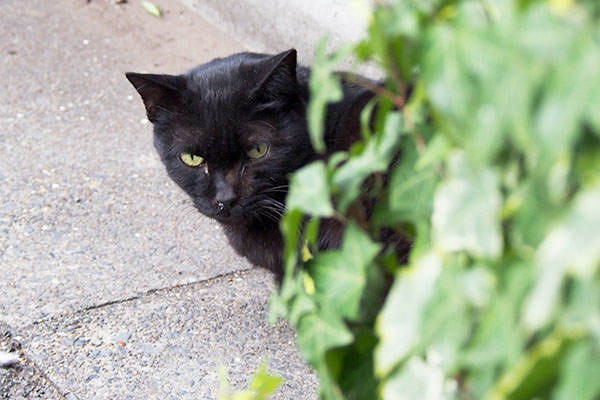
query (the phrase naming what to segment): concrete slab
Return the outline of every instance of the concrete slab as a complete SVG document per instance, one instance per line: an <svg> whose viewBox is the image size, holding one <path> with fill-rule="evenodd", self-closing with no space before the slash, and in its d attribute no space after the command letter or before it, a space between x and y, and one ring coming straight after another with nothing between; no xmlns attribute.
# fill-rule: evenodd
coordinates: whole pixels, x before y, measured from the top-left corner
<svg viewBox="0 0 600 400"><path fill-rule="evenodd" d="M334 49L343 44L356 42L364 38L370 10L375 2L371 0L246 0L242 1L232 0L180 0L202 15L215 22L254 51L272 53L286 50L293 47L297 49L299 62L309 65L313 63L315 46L323 37L327 37L330 48Z"/></svg>
<svg viewBox="0 0 600 400"><path fill-rule="evenodd" d="M273 327L267 323L269 293L273 289L271 281L261 271L251 270L170 290L158 291L138 298L88 310L84 312L37 324L28 329L22 342L31 358L65 394L72 394L81 399L216 399L219 391L219 366L227 368L232 388L243 389L247 387L248 380L262 361L268 361L269 371L283 377L285 382L275 399L316 399L316 376L311 373L296 350L294 332L282 322Z"/></svg>

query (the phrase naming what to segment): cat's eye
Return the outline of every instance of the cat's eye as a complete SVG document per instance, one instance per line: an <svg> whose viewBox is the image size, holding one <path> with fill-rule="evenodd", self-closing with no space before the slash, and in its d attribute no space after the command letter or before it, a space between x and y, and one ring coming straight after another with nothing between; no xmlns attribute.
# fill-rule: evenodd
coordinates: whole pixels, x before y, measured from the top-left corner
<svg viewBox="0 0 600 400"><path fill-rule="evenodd" d="M185 152L180 153L180 158L183 163L191 167L197 167L203 163L204 162L204 158L197 155L192 154Z"/></svg>
<svg viewBox="0 0 600 400"><path fill-rule="evenodd" d="M247 153L247 154L250 158L257 159L262 158L267 152L269 148L267 143L261 143L252 147Z"/></svg>

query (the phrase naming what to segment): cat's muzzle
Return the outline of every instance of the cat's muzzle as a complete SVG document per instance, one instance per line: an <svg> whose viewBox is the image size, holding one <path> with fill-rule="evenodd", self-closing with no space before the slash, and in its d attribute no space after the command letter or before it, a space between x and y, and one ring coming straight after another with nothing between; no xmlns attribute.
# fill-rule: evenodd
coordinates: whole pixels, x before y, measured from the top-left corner
<svg viewBox="0 0 600 400"><path fill-rule="evenodd" d="M213 213L212 217L222 222L226 222L228 220L232 217L232 206L230 203L221 201L213 201Z"/></svg>

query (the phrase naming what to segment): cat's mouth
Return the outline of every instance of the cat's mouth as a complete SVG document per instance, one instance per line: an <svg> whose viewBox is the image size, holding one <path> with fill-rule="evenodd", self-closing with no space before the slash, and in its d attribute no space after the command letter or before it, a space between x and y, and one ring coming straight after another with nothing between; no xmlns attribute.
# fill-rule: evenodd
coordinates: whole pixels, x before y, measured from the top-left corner
<svg viewBox="0 0 600 400"><path fill-rule="evenodd" d="M246 219L246 218L242 209L239 205L233 205L233 206L223 203L213 201L208 208L206 204L194 201L194 206L200 213L221 223L230 224L238 223Z"/></svg>
<svg viewBox="0 0 600 400"><path fill-rule="evenodd" d="M247 223L254 220L265 222L273 222L278 223L285 213L286 209L284 202L273 198L262 196L257 196L251 201L241 202L237 202L230 204L213 201L209 203L197 200L194 201L194 207L202 214L223 224L232 225L238 225Z"/></svg>
<svg viewBox="0 0 600 400"><path fill-rule="evenodd" d="M236 220L234 212L234 210L218 205L218 207L216 214L212 217L218 221L224 223L232 222Z"/></svg>

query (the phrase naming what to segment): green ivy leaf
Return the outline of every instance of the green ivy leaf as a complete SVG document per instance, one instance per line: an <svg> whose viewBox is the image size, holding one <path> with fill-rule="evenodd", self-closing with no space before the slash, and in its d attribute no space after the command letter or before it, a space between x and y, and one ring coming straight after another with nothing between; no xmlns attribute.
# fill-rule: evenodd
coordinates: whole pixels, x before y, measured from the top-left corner
<svg viewBox="0 0 600 400"><path fill-rule="evenodd" d="M514 191L511 200L514 204L512 206L516 212L514 222L511 227L511 240L513 245L518 248L526 249L529 251L535 251L544 238L552 224L554 219L560 215L564 210L560 208L550 200L550 195L547 186L544 181L546 177L532 177L519 188Z"/></svg>
<svg viewBox="0 0 600 400"><path fill-rule="evenodd" d="M355 340L351 346L346 346L342 348L329 351L327 355L327 364L333 375L339 383L339 387L343 391L345 399L376 399L378 391L378 382L374 375L373 364L373 351L376 344L377 340L372 331L366 329L356 333Z"/></svg>
<svg viewBox="0 0 600 400"><path fill-rule="evenodd" d="M294 286L291 281L294 277L294 272L298 259L298 246L303 215L301 211L297 209L288 209L288 210L282 219L280 225L281 230L285 238L284 258L285 262L284 268L285 274L281 291L281 295L284 301L288 300L293 296Z"/></svg>
<svg viewBox="0 0 600 400"><path fill-rule="evenodd" d="M599 139L600 137L600 113L596 111L600 108L600 77L597 77L595 81L594 88L591 95L588 105L587 112L587 118L592 127L594 132ZM600 53L600 50L596 49L596 59L600 61L600 55L597 54Z"/></svg>
<svg viewBox="0 0 600 400"><path fill-rule="evenodd" d="M456 152L449 159L449 174L438 186L435 194L432 220L434 241L439 248L447 252L466 251L476 256L494 258L499 256L502 250L502 241L499 220L501 202L496 177L489 168L481 167L477 168L471 164L464 153Z"/></svg>
<svg viewBox="0 0 600 400"><path fill-rule="evenodd" d="M327 183L327 170L325 164L321 161L316 161L300 169L292 176L290 187L286 203L289 210L299 210L316 217L328 217L333 215L334 211L330 199L329 187Z"/></svg>
<svg viewBox="0 0 600 400"><path fill-rule="evenodd" d="M419 342L419 337L426 306L434 292L435 285L441 272L442 262L438 255L431 253L416 260L413 265L401 271L397 277L379 316L375 327L381 340L375 352L375 366L377 375L385 376L412 351Z"/></svg>
<svg viewBox="0 0 600 400"><path fill-rule="evenodd" d="M565 354L572 344L573 339L556 330L539 342L522 356L520 360L505 373L484 399L494 400L498 399L525 400L535 398L537 394L546 392L556 381L560 366Z"/></svg>
<svg viewBox="0 0 600 400"><path fill-rule="evenodd" d="M316 312L317 306L314 298L304 293L299 293L293 300L289 309L288 318L289 321L292 325L297 326L301 318L305 315L312 312Z"/></svg>
<svg viewBox="0 0 600 400"><path fill-rule="evenodd" d="M420 347L438 355L440 359L440 367L448 373L456 372L461 350L467 340L471 335L475 324L472 320L468 300L460 282L469 273L458 266L450 264L445 266L438 280L433 296L425 308L423 321L420 331Z"/></svg>
<svg viewBox="0 0 600 400"><path fill-rule="evenodd" d="M219 393L219 400L268 400L277 390L284 380L281 377L270 375L267 371L266 363L260 365L258 372L254 376L250 384L250 389L232 394L229 393L229 387L227 373L226 369L223 366L220 370L220 375L221 385Z"/></svg>
<svg viewBox="0 0 600 400"><path fill-rule="evenodd" d="M323 134L327 104L341 100L343 96L339 76L335 74L335 70L342 60L349 56L352 48L349 46L344 47L332 55L328 55L326 50L327 46L327 39L322 39L317 45L315 52L315 58L311 72L311 78L309 83L311 96L307 114L309 131L312 144L316 151L320 153L325 152L325 144L323 140Z"/></svg>
<svg viewBox="0 0 600 400"><path fill-rule="evenodd" d="M281 377L270 375L267 371L265 363L260 365L258 373L254 377L251 383L250 388L251 391L254 392L256 400L261 400L266 399L275 393L281 384L283 383L283 379Z"/></svg>
<svg viewBox="0 0 600 400"><path fill-rule="evenodd" d="M349 223L345 233L342 250L322 252L318 254L311 266L311 271L316 287L316 295L319 300L343 318L356 319L359 313L359 307L366 281L366 271L381 248L379 244L373 242L368 235L361 231L355 223Z"/></svg>
<svg viewBox="0 0 600 400"><path fill-rule="evenodd" d="M561 286L569 268L577 275L585 279L590 279L596 272L600 266L600 179L594 186L582 192L575 198L572 209L562 222L552 230L540 246L536 255L538 278L536 284L528 298L524 308L523 323L531 332L539 329L549 321L556 307Z"/></svg>
<svg viewBox="0 0 600 400"><path fill-rule="evenodd" d="M556 68L547 79L545 87L546 92L538 113L534 132L535 138L541 143L546 155L552 163L570 149L580 132L578 125L583 118L591 97L594 93L594 83L597 79L598 74L597 69L599 60L597 48L597 43L584 36L579 41L569 43L569 48L562 50L567 52L569 57L560 68Z"/></svg>
<svg viewBox="0 0 600 400"><path fill-rule="evenodd" d="M332 179L333 185L337 189L338 197L338 209L344 214L348 206L357 198L360 193L360 187L366 177L374 173L386 171L398 147L403 130L403 122L402 115L397 112L390 112L386 118L383 131L369 139L360 154L354 155L334 172Z"/></svg>
<svg viewBox="0 0 600 400"><path fill-rule="evenodd" d="M460 355L461 369L471 371L468 383L471 388L474 398L483 398L498 377L498 372L517 363L525 345L526 338L518 328L519 315L514 311L519 308L532 280L532 266L523 264L511 265L503 265L504 282L502 288L495 293L491 290L491 296L489 307L483 310L477 320L476 329L469 344Z"/></svg>
<svg viewBox="0 0 600 400"><path fill-rule="evenodd" d="M389 207L389 214L388 221L391 223L396 223L400 221L409 221L416 224L429 220L433 206L433 194L438 182L437 175L431 166L420 169L415 168L416 164L419 160L416 146L413 140L406 140L402 149L400 164L396 168L393 173L390 180Z"/></svg>
<svg viewBox="0 0 600 400"><path fill-rule="evenodd" d="M407 361L405 366L394 373L385 382L382 389L382 400L413 400L417 399L438 400L445 400L451 398L444 388L445 379L443 370L439 366L432 363L428 363L417 357L413 357Z"/></svg>
<svg viewBox="0 0 600 400"><path fill-rule="evenodd" d="M592 400L600 398L600 364L600 348L598 344L588 339L577 344L572 348L566 356L561 368L561 378L557 387L555 399L560 400L569 400L573 399L582 400Z"/></svg>
<svg viewBox="0 0 600 400"><path fill-rule="evenodd" d="M325 352L331 348L340 347L352 342L353 336L341 319L336 313L323 307L318 313L311 313L306 315L301 318L297 329L298 339L298 343L308 362L315 366L319 365L324 359Z"/></svg>
<svg viewBox="0 0 600 400"><path fill-rule="evenodd" d="M590 279L574 279L567 283L570 284L570 292L566 304L566 309L560 317L559 324L565 331L572 332L586 332L598 343L600 343L600 285L597 284L598 280Z"/></svg>

